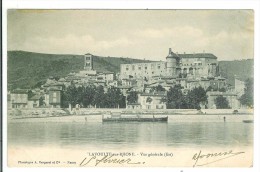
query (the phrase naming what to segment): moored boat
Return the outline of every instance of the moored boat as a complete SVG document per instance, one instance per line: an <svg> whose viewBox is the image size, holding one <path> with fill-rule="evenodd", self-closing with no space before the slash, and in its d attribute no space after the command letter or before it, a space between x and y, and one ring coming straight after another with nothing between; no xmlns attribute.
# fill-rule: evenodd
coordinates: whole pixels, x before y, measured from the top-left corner
<svg viewBox="0 0 260 172"><path fill-rule="evenodd" d="M115 116L111 115L111 117L104 117L102 118L102 122L168 122L168 116L166 117L147 117L133 116L129 117L125 116L126 117L119 116Z"/></svg>
<svg viewBox="0 0 260 172"><path fill-rule="evenodd" d="M253 120L243 120L244 123L253 123L255 121Z"/></svg>

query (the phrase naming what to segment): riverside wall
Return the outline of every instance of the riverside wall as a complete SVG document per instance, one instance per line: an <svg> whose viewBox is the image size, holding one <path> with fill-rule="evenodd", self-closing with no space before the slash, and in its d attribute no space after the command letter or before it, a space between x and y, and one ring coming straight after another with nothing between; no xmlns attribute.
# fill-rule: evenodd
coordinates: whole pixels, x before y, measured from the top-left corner
<svg viewBox="0 0 260 172"><path fill-rule="evenodd" d="M102 122L102 118L114 113L125 112L122 116L127 115L140 115L144 117L163 117L168 116L168 123L180 122L184 122L188 123L195 122L224 122L224 116L225 118L225 122L243 122L243 120L253 120L254 116L252 110L246 109L239 109L237 114L233 114L233 109L203 109L200 111L193 109L178 109L156 110L137 110L115 109L84 109L76 110L71 114L67 114L65 110L59 109L22 109L20 115L15 115L15 111L8 115L8 122L78 122L85 123L98 122ZM32 115L32 113L38 113L38 115ZM42 114L43 110L44 110L44 114Z"/></svg>
<svg viewBox="0 0 260 172"><path fill-rule="evenodd" d="M233 114L234 109L201 109L201 111L199 111L195 109L149 109L151 110L145 109L120 109L114 108L116 109L108 108L86 108L76 109L74 108L71 112L69 109L53 108L26 108L24 109L8 109L8 115L13 115L19 111L24 115L28 115L37 113L40 114L72 114L77 115L75 114L82 115L97 115L104 114L109 112L113 113L117 113L121 112L137 114L181 114L185 115L194 114L208 114L206 115L215 114ZM253 114L253 109L236 109L238 110L238 114Z"/></svg>

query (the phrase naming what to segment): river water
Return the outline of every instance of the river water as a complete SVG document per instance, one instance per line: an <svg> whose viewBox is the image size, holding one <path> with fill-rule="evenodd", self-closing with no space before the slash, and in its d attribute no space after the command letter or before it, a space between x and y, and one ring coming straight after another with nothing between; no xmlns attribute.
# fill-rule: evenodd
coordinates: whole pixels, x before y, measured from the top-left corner
<svg viewBox="0 0 260 172"><path fill-rule="evenodd" d="M29 146L40 147L53 146L57 146L60 148L76 148L78 147L92 149L118 149L147 147L182 148L188 147L191 148L209 147L238 146L253 146L253 124L238 122L221 123L207 122L199 122L159 123L99 123L57 123L53 122L49 123L39 123L28 122L26 123L8 123L8 146Z"/></svg>

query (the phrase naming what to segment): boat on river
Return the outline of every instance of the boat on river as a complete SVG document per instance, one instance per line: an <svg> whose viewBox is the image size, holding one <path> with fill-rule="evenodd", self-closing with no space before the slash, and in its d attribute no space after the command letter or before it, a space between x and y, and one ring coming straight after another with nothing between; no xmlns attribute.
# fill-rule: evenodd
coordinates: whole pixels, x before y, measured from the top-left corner
<svg viewBox="0 0 260 172"><path fill-rule="evenodd" d="M110 117L106 117L102 116L102 122L168 122L168 116L166 117L145 117L137 115L130 115L122 116L121 114L119 115L110 115Z"/></svg>
<svg viewBox="0 0 260 172"><path fill-rule="evenodd" d="M243 120L243 123L253 123L255 121L251 120Z"/></svg>

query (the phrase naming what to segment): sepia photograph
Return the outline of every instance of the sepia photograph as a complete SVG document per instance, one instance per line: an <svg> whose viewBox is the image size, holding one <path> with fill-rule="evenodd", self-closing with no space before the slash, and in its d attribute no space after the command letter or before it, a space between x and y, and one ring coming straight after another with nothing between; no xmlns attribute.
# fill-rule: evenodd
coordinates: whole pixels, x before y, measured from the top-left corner
<svg viewBox="0 0 260 172"><path fill-rule="evenodd" d="M252 168L254 157L254 38L255 11L251 9L220 9L216 10L204 9L137 9L7 9L7 92L3 93L7 99L7 167L192 167L196 168L215 167L239 167Z"/></svg>

